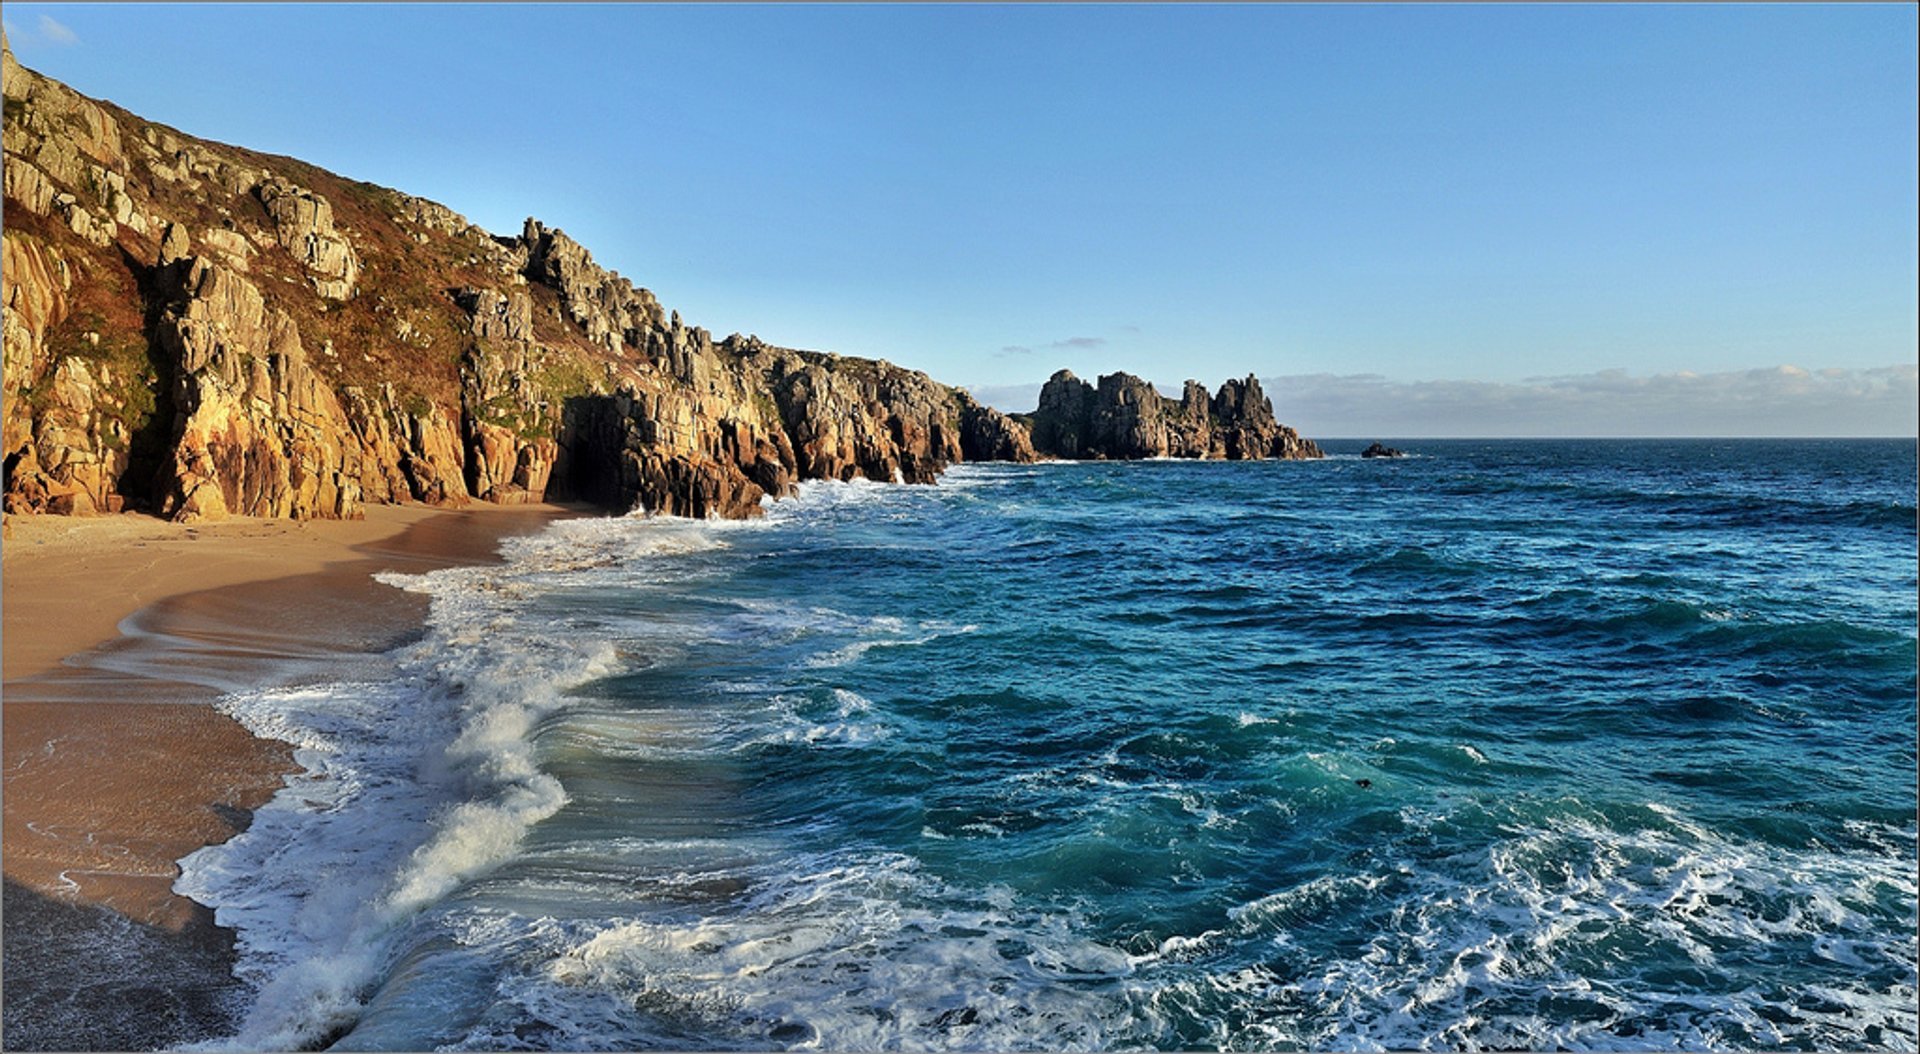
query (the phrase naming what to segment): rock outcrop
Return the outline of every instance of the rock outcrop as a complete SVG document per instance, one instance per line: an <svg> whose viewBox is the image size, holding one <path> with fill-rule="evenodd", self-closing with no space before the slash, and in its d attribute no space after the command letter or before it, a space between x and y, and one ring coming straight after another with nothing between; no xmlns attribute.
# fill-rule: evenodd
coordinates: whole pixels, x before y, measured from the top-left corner
<svg viewBox="0 0 1920 1054"><path fill-rule="evenodd" d="M1211 396L1195 383L1176 404L1126 374L1103 377L1097 390L1063 375L1049 384L1034 429L918 372L888 362L775 347L749 335L715 341L559 231L530 218L517 236L493 236L443 206L280 158L195 139L129 114L19 66L4 53L5 511L83 514L132 507L183 520L231 516L356 517L365 503L574 500L693 516L747 516L807 478L928 483L955 462L1037 457L1295 456L1312 447L1275 424L1256 384Z"/></svg>
<svg viewBox="0 0 1920 1054"><path fill-rule="evenodd" d="M308 365L298 328L287 312L270 307L258 289L239 273L208 258L191 257L171 263L157 275L163 306L154 331L155 347L170 365L172 419L165 442L168 455L150 492L161 514L184 520L221 517L229 513L276 517L338 517L350 514L361 499L357 474L347 471L350 457L344 411L335 393Z"/></svg>
<svg viewBox="0 0 1920 1054"><path fill-rule="evenodd" d="M1360 456L1365 459L1386 458L1402 458L1407 456L1405 452L1399 449L1386 446L1376 440L1363 451Z"/></svg>
<svg viewBox="0 0 1920 1054"><path fill-rule="evenodd" d="M252 188L272 220L274 236L310 273L315 290L326 299L343 300L353 293L359 269L358 259L350 244L335 230L331 205L325 198L279 177L269 177Z"/></svg>
<svg viewBox="0 0 1920 1054"><path fill-rule="evenodd" d="M1095 387L1062 369L1043 386L1035 412L1022 418L1031 428L1032 447L1040 456L1067 459L1210 458L1236 460L1319 458L1324 455L1316 444L1274 420L1270 402L1254 377L1226 381L1215 395L1193 379L1185 382L1180 400L1166 398L1143 379L1122 372L1101 376Z"/></svg>

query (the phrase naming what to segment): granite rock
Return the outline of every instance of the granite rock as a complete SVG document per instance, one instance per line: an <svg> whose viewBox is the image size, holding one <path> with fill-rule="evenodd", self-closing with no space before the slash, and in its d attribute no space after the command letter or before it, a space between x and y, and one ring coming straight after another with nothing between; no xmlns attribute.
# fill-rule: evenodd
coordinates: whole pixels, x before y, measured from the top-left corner
<svg viewBox="0 0 1920 1054"><path fill-rule="evenodd" d="M1179 400L1165 398L1145 380L1123 372L1101 376L1093 386L1062 369L1043 386L1035 412L1025 418L1031 430L1033 448L1040 456L1067 459L1220 458L1232 460L1277 458L1290 459L1322 457L1319 447L1273 419L1271 405L1254 377L1228 381L1211 397L1203 385L1188 379Z"/></svg>

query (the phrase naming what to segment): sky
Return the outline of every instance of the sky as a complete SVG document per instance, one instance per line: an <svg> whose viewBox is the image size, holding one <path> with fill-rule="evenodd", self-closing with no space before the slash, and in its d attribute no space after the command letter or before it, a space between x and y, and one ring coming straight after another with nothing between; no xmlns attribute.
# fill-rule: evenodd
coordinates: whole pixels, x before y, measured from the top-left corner
<svg viewBox="0 0 1920 1054"><path fill-rule="evenodd" d="M1920 345L1920 113L1915 5L1875 5L85 5L12 3L3 14L21 63L190 134L276 153L443 202L494 232L515 233L528 215L565 230L697 326L910 365L1018 411L1055 368L1092 376L1122 368L1166 386L1252 374L1266 379L1280 416L1316 435L1915 434Z"/></svg>

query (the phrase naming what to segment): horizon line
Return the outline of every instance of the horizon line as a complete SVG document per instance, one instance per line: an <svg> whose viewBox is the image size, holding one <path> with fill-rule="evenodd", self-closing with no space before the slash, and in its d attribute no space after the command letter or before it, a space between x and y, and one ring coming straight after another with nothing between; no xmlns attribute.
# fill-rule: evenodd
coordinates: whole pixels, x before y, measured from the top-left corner
<svg viewBox="0 0 1920 1054"><path fill-rule="evenodd" d="M1550 441L1556 440L1579 441L1612 440L1641 441L1715 440L1785 441L1804 441L1903 440L1920 442L1920 434L1806 435L1652 435L1494 435L1472 436L1397 436L1385 433L1371 434L1356 436L1325 435L1314 438L1318 441L1367 441L1391 439L1402 441L1484 441L1507 440Z"/></svg>

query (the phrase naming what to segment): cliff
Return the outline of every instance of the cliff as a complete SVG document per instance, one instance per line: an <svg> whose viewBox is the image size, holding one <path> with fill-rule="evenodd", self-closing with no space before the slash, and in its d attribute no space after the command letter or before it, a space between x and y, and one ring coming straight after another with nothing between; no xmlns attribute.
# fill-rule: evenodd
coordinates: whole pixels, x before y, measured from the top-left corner
<svg viewBox="0 0 1920 1054"><path fill-rule="evenodd" d="M355 517L364 503L570 500L696 516L743 516L805 479L932 481L950 463L1034 459L1026 426L921 373L878 361L774 347L748 335L715 339L594 258L568 235L530 219L516 236L494 236L440 205L282 158L197 139L83 95L20 66L4 54L4 419L5 511L82 514L135 507L184 521L218 516ZM1086 449L1113 458L1159 453L1157 403L1146 401L1138 419L1061 424L1062 429L1104 428ZM1268 456L1264 431L1245 443L1187 417L1179 448L1187 456Z"/></svg>
<svg viewBox="0 0 1920 1054"><path fill-rule="evenodd" d="M1147 381L1123 372L1100 376L1095 387L1063 369L1053 375L1041 390L1037 410L1017 418L1030 427L1033 447L1040 455L1068 459L1210 458L1236 460L1322 458L1319 446L1274 419L1270 402L1253 375L1242 381L1227 380L1214 395L1196 381L1186 380L1181 400L1162 397Z"/></svg>

